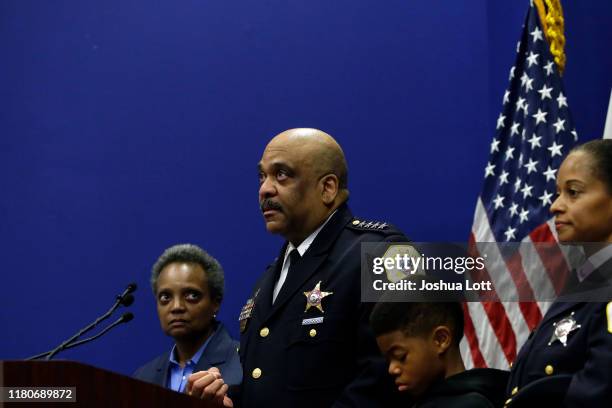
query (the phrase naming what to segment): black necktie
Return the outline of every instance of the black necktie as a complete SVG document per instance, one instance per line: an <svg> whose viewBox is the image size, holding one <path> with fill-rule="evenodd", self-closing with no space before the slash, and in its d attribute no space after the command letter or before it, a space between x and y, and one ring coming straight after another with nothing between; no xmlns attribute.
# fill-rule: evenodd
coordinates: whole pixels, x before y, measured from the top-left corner
<svg viewBox="0 0 612 408"><path fill-rule="evenodd" d="M273 304L280 294L282 290L283 286L285 286L287 280L290 279L291 274L295 269L296 264L298 263L301 257L297 249L293 248L290 252L288 257L290 262L288 271L284 281L280 282L280 286L278 289L277 294L273 299ZM277 283L280 278L280 273L282 267L279 271L279 276L275 280Z"/></svg>

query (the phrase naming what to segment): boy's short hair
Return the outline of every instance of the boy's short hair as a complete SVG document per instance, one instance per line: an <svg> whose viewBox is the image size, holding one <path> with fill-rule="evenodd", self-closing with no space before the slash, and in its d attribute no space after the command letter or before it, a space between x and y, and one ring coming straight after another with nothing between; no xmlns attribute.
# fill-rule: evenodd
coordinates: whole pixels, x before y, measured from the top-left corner
<svg viewBox="0 0 612 408"><path fill-rule="evenodd" d="M436 326L447 326L451 331L454 345L458 346L460 341L463 336L464 318L462 306L459 302L381 302L376 304L370 316L370 325L376 337L399 330L408 337L420 337L428 335Z"/></svg>

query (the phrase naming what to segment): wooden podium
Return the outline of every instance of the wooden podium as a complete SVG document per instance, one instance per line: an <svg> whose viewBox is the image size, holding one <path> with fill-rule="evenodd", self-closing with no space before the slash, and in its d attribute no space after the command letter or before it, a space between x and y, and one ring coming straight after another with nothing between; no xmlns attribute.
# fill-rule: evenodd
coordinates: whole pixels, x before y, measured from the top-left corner
<svg viewBox="0 0 612 408"><path fill-rule="evenodd" d="M45 402L41 400L34 402L4 402L5 406L24 407L44 407L55 406L68 407L145 407L149 408L158 407L197 407L201 408L207 405L204 401L157 386L99 368L76 362L75 361L0 361L0 386L5 387L75 387L76 402Z"/></svg>

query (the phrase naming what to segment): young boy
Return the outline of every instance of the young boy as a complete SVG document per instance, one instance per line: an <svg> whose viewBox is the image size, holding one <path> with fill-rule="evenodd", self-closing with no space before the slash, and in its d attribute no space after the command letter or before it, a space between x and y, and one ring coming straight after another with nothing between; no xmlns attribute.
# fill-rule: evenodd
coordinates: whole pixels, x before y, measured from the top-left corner
<svg viewBox="0 0 612 408"><path fill-rule="evenodd" d="M508 376L508 372L492 369L474 369L466 371L459 350L459 343L463 335L463 312L460 302L416 302L406 303L390 302L377 304L372 311L370 322L380 349L389 362L388 371L395 379L398 391L408 393L415 402L413 407L423 408L446 407L466 407L474 408L503 406L503 399Z"/></svg>

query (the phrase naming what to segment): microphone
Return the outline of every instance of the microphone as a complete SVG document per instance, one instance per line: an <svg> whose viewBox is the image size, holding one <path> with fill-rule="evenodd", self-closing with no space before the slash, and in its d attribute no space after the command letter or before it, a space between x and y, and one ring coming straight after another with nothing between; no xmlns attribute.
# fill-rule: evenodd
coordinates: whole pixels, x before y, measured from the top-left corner
<svg viewBox="0 0 612 408"><path fill-rule="evenodd" d="M130 322L135 316L130 312L125 312L121 317L111 324L106 327L101 331L97 334L91 337L82 340L76 341L65 346L64 349L74 348L78 346L92 341L102 336L115 327L120 324ZM51 353L53 351L47 351L34 356L28 358L27 360L34 360L45 356Z"/></svg>
<svg viewBox="0 0 612 408"><path fill-rule="evenodd" d="M133 293L137 288L137 287L136 283L132 282L132 283L128 284L125 290L121 294L116 296L117 302L118 302L126 306L130 306L128 305L132 303L127 304L124 303L124 299L128 297L128 296L132 297L132 301L133 303L133 296L130 294Z"/></svg>
<svg viewBox="0 0 612 408"><path fill-rule="evenodd" d="M134 301L134 296L130 294L128 294L121 300L121 304L126 307L131 305Z"/></svg>
<svg viewBox="0 0 612 408"><path fill-rule="evenodd" d="M46 360L50 360L58 353L67 348L68 345L74 342L85 333L92 330L94 328L102 321L108 318L120 305L128 306L134 301L134 297L130 294L135 291L138 286L134 283L130 283L122 293L116 296L116 300L112 307L105 313L90 324L62 343L50 352L47 355ZM27 359L33 359L32 357Z"/></svg>
<svg viewBox="0 0 612 408"><path fill-rule="evenodd" d="M128 284L125 290L121 296L123 296L129 293L130 293L134 292L137 288L137 284L133 282L129 284Z"/></svg>
<svg viewBox="0 0 612 408"><path fill-rule="evenodd" d="M75 342L68 345L66 348L71 348L79 346L79 345L87 343L96 339L102 336L118 325L129 322L134 319L134 314L130 312L126 312L118 319L106 327L101 331L97 334L88 338L81 340Z"/></svg>

